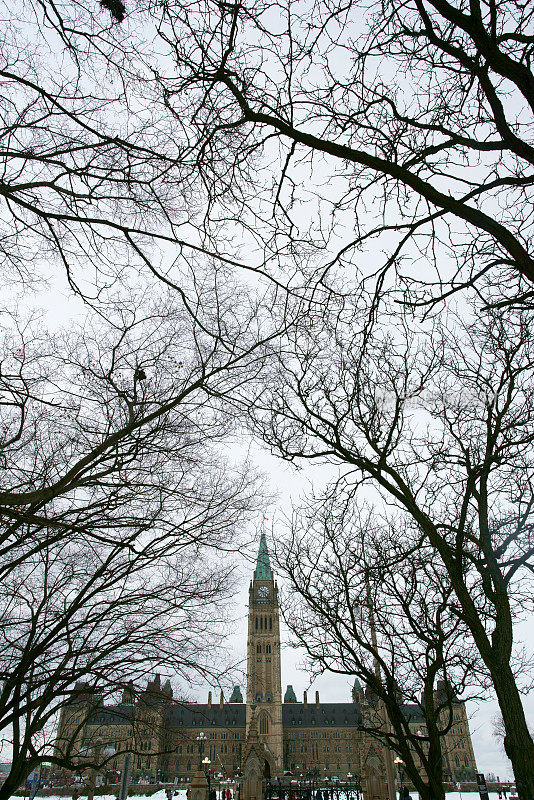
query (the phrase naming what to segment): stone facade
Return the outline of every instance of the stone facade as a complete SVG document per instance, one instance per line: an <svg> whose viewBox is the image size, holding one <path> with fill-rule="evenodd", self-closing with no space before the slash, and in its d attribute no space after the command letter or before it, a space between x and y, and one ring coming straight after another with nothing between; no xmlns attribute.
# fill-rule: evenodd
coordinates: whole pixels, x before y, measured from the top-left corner
<svg viewBox="0 0 534 800"><path fill-rule="evenodd" d="M388 793L386 777L388 765L391 773L392 755L361 730L361 723L377 714L377 707L355 681L351 702L321 703L318 692L311 701L304 692L302 701L298 702L292 687L288 686L283 699L281 685L281 650L277 585L270 567L266 541L262 534L256 567L249 591L246 703L239 687L235 687L228 702L222 696L214 703L210 691L207 704L175 700L169 681L162 685L158 675L134 698L133 686L124 691L121 704L106 706L81 683L74 701L62 710L56 743L59 750L71 745L75 751L93 746L96 740L107 753L109 771L121 771L126 751L132 752L132 780L144 782L191 780L199 769L200 761L207 756L213 772L232 778L238 772L243 775L244 787L243 797L259 799L257 783L267 776L282 776L285 771L344 780L349 773L362 776L366 800L386 800ZM444 742L446 775L454 781L474 780L476 768L464 703L454 703L454 724ZM417 705L406 705L405 710L412 728L423 732L424 722Z"/></svg>

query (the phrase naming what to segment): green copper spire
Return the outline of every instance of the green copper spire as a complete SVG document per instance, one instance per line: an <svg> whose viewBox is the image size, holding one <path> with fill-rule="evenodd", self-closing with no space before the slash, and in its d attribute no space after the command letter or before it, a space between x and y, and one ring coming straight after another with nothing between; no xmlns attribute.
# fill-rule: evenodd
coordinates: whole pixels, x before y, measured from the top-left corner
<svg viewBox="0 0 534 800"><path fill-rule="evenodd" d="M284 696L284 703L296 703L297 699L292 685L288 685Z"/></svg>
<svg viewBox="0 0 534 800"><path fill-rule="evenodd" d="M272 580L272 574L270 566L268 551L265 533L263 531L260 538L259 548L255 572L255 580Z"/></svg>
<svg viewBox="0 0 534 800"><path fill-rule="evenodd" d="M234 686L233 689L229 702L230 703L243 703L243 699L240 687L238 686Z"/></svg>

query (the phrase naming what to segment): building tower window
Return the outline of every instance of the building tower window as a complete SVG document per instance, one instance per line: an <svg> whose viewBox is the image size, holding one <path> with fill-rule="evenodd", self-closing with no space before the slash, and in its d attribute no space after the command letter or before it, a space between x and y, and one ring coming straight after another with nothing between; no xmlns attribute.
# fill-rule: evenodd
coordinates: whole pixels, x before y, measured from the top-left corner
<svg viewBox="0 0 534 800"><path fill-rule="evenodd" d="M269 730L269 722L268 717L266 714L262 714L260 718L259 726L259 730L260 734L268 734Z"/></svg>

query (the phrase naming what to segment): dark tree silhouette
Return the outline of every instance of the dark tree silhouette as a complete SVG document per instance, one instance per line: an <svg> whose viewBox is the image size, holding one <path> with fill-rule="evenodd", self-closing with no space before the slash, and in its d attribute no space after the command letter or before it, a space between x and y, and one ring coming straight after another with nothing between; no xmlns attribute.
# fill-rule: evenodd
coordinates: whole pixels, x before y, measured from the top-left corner
<svg viewBox="0 0 534 800"><path fill-rule="evenodd" d="M90 317L70 326L69 333L50 335L39 320L5 324L1 385L0 600L0 726L13 743L12 767L0 791L3 798L9 797L37 764L49 762L73 768L76 754L75 741L59 755L52 730L58 710L71 699L76 682L83 681L105 696L157 669L186 680L208 673L213 676L225 669L223 645L214 653L218 622L225 618L221 605L232 589L232 554L241 546L246 521L258 502L255 476L247 464L233 466L222 458L221 449L234 424L225 407L226 400L239 395L261 367L262 360L257 338L246 330L245 317L238 323L232 291L225 313L222 290L218 297L218 320L225 325L225 337L214 338L195 325L187 312L169 297L133 298L108 311L109 322Z"/></svg>
<svg viewBox="0 0 534 800"><path fill-rule="evenodd" d="M289 591L284 598L283 614L297 644L305 649L312 671L356 675L366 686L366 695L359 693L363 708L362 728L402 757L407 774L421 797L444 800L444 768L451 756L445 736L458 721L458 699L472 697L477 680L479 658L459 617L448 612L453 596L449 578L414 525L409 529L401 518L385 527L375 509L358 509L355 495L333 486L294 512L287 538L277 548L277 559L282 572L288 579Z"/></svg>
<svg viewBox="0 0 534 800"><path fill-rule="evenodd" d="M525 310L502 319L497 311L466 323L451 315L439 318L424 331L413 333L398 315L396 329L386 320L370 332L366 314L359 309L351 314L347 302L336 313L308 318L280 351L278 368L256 402L252 420L267 443L286 459L331 461L342 468L339 485L349 485L355 493L365 485L373 488L385 504L409 521L433 550L433 557L447 576L454 595L448 607L468 629L496 693L507 733L505 743L522 798L532 798L534 745L527 726L515 669L513 625L518 613L531 607L532 523L533 360L531 323Z"/></svg>
<svg viewBox="0 0 534 800"><path fill-rule="evenodd" d="M319 2L298 6L288 0L273 8L260 2L227 4L206 0L193 5L176 1L162 8L160 33L174 55L175 75L168 70L161 77L161 93L191 151L186 157L206 192L206 230L217 243L221 215L261 250L263 269L296 262L294 279L329 285L331 276L342 274L346 290L365 278L373 292L396 281L399 289L421 290L411 299L426 302L468 285L480 285L481 276L491 273L494 288L487 297L531 300L534 275L531 214L534 155L532 140L534 81L531 65L533 11L530 6L513 0L486 3L440 0Z"/></svg>

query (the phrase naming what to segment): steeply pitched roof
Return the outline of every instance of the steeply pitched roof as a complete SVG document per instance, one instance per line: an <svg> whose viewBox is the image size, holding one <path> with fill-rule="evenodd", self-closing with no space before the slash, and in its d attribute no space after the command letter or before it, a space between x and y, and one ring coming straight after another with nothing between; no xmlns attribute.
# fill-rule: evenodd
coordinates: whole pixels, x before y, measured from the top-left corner
<svg viewBox="0 0 534 800"><path fill-rule="evenodd" d="M306 727L317 726L355 727L361 723L361 715L359 703L321 703L318 707L313 703L304 704L298 703L284 703L282 707L282 718L284 728L289 727L302 726Z"/></svg>
<svg viewBox="0 0 534 800"><path fill-rule="evenodd" d="M255 580L272 580L272 574L270 566L268 550L267 547L266 536L264 532L261 533L258 555L256 564L255 575Z"/></svg>
<svg viewBox="0 0 534 800"><path fill-rule="evenodd" d="M402 711L404 715L410 722L415 723L427 723L423 713L421 706L417 704L411 703L407 703L402 705Z"/></svg>
<svg viewBox="0 0 534 800"><path fill-rule="evenodd" d="M196 726L200 731L213 725L217 727L230 727L235 726L244 727L246 718L246 705L241 703L224 704L222 709L218 703L211 705L191 703L192 704L175 704L169 710L168 723L171 728Z"/></svg>
<svg viewBox="0 0 534 800"><path fill-rule="evenodd" d="M99 709L97 709L87 718L87 725L98 725L102 726L117 725L125 725L132 724L134 717L134 706L131 704L122 704L103 706Z"/></svg>

